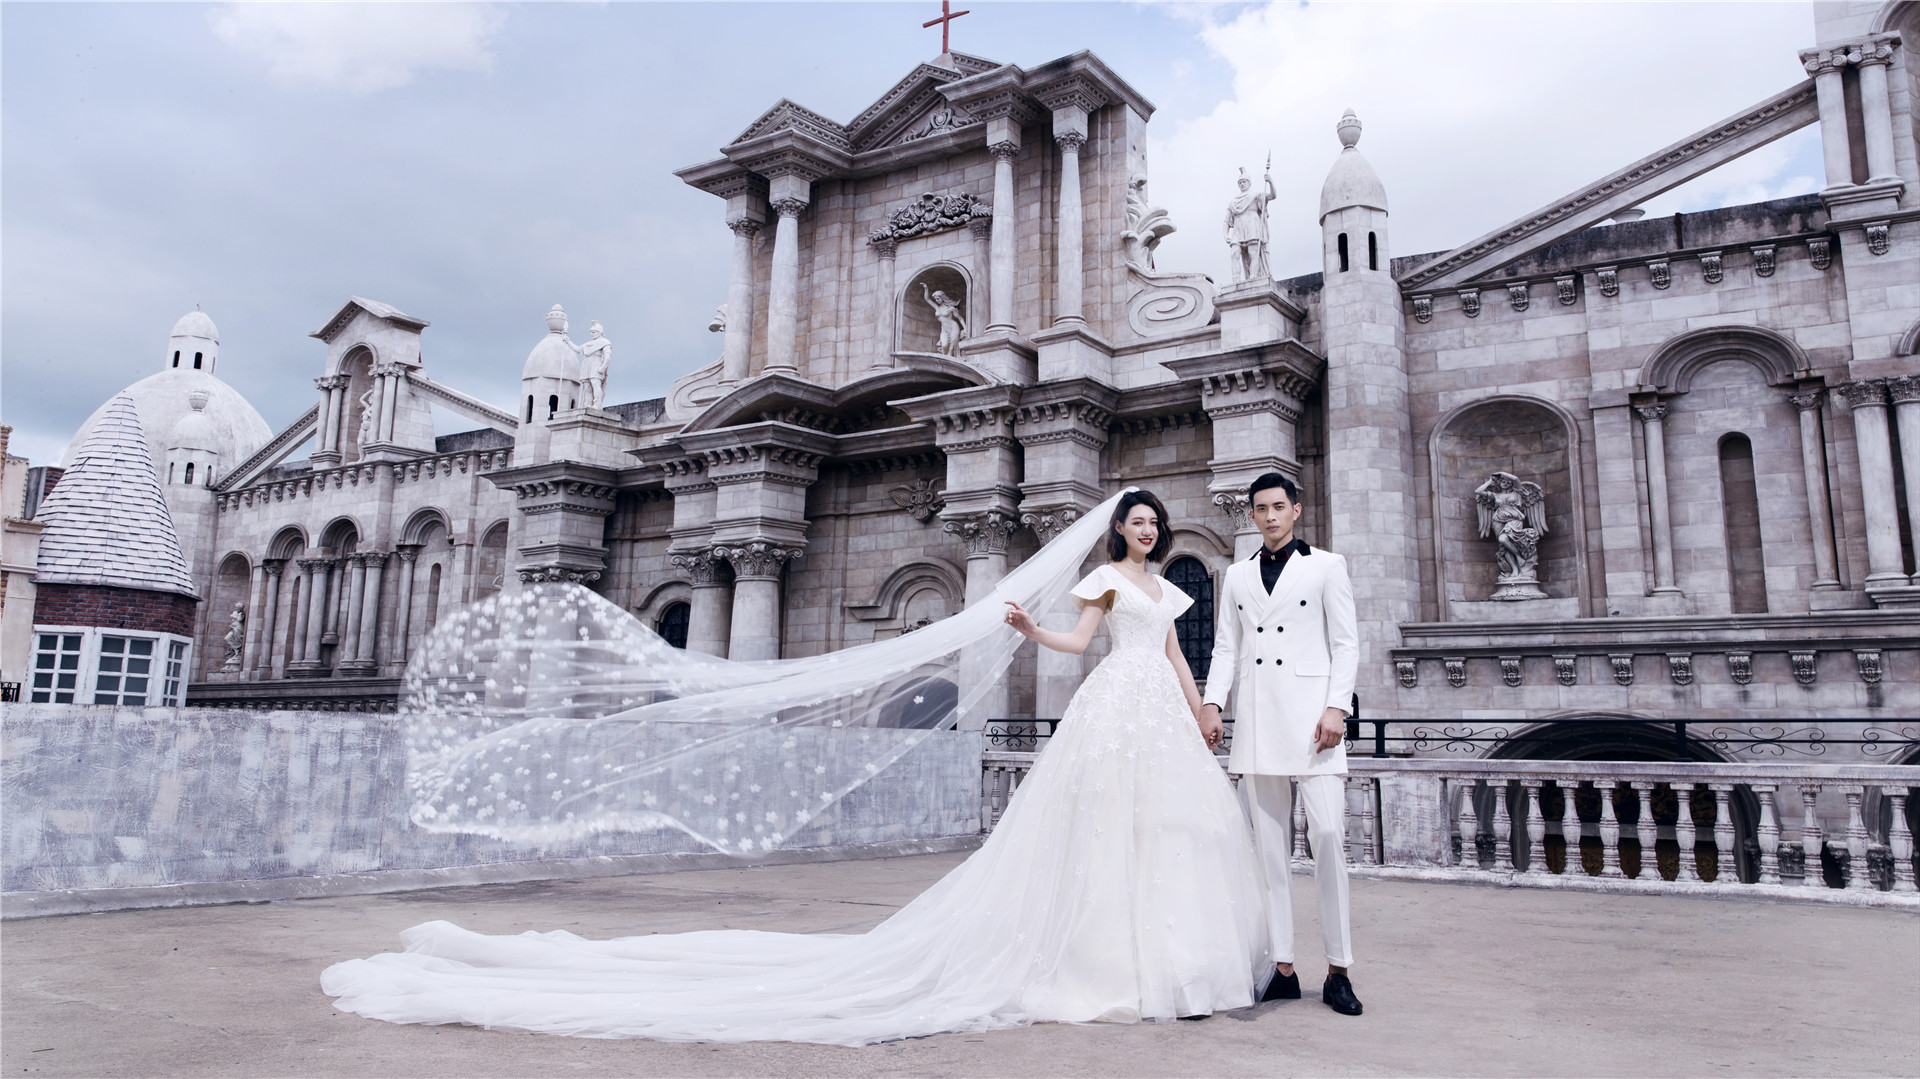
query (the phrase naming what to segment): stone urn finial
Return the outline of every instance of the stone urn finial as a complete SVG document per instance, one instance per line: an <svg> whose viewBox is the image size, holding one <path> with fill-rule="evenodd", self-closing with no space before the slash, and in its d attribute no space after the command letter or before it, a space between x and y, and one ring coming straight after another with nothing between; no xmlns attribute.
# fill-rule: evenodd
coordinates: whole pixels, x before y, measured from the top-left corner
<svg viewBox="0 0 1920 1079"><path fill-rule="evenodd" d="M196 412L203 411L210 399L210 394L203 390L194 390L188 394L187 399L191 409Z"/></svg>
<svg viewBox="0 0 1920 1079"><path fill-rule="evenodd" d="M1336 131L1344 149L1354 149L1359 141L1363 125L1353 110L1350 108L1345 111L1336 127Z"/></svg>
<svg viewBox="0 0 1920 1079"><path fill-rule="evenodd" d="M556 303L547 314L546 323L552 333L564 333L567 328L567 317L561 304Z"/></svg>

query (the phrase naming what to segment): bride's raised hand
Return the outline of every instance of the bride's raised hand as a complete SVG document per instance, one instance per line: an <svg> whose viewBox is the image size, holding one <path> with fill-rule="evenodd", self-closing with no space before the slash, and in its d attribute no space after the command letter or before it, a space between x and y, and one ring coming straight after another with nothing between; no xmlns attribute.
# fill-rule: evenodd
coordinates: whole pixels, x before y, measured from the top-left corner
<svg viewBox="0 0 1920 1079"><path fill-rule="evenodd" d="M1031 639L1039 629L1029 613L1015 601L1007 600L1006 604L1009 609L1005 617L1006 623L1022 635Z"/></svg>

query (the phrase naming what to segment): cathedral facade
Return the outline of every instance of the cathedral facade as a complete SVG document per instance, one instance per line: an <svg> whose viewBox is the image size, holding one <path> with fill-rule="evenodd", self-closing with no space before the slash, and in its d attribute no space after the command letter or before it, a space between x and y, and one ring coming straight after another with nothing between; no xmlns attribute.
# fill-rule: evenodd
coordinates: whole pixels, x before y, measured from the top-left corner
<svg viewBox="0 0 1920 1079"><path fill-rule="evenodd" d="M1269 469L1297 478L1307 507L1300 534L1348 558L1361 622L1360 712L1368 718L1799 718L1896 716L1920 713L1920 186L1920 4L1821 4L1803 82L1449 252L1395 256L1387 188L1361 154L1361 119L1329 117L1328 174L1317 209L1269 201L1262 179L1246 176L1225 217L1236 266L1228 282L1155 264L1155 246L1174 225L1151 203L1144 135L1154 106L1088 52L1028 69L953 53L921 65L846 124L783 100L682 180L714 196L715 241L732 245L722 355L654 401L604 405L605 337L576 342L558 306L528 357L519 400L486 403L432 377L421 355L426 322L371 299L352 299L314 334L325 349L312 408L279 433L233 424L185 385L134 396L197 595L188 703L390 709L409 654L454 606L541 581L583 582L685 647L747 660L813 654L910 632L981 597L1022 558L1123 485L1153 489L1173 516L1167 578L1200 599L1178 633L1203 678L1215 583L1260 542L1247 516L1246 483ZM1653 219L1635 206L1756 147L1818 122L1828 185L1817 195ZM1028 649L972 722L1058 716L1089 658ZM1319 268L1267 265L1268 220L1309 214L1325 240ZM431 408L469 418L474 431L435 438Z"/></svg>

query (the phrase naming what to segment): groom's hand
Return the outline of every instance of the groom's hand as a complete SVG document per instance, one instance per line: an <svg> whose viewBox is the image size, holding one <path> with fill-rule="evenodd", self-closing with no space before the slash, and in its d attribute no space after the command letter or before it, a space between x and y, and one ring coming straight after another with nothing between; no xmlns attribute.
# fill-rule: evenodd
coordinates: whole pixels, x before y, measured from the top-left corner
<svg viewBox="0 0 1920 1079"><path fill-rule="evenodd" d="M1197 719L1204 740L1209 747L1217 747L1224 738L1224 727L1219 707L1212 704L1205 704L1198 714Z"/></svg>
<svg viewBox="0 0 1920 1079"><path fill-rule="evenodd" d="M1313 746L1316 753L1336 747L1344 741L1346 732L1346 711L1335 707L1328 707L1324 711L1316 729Z"/></svg>

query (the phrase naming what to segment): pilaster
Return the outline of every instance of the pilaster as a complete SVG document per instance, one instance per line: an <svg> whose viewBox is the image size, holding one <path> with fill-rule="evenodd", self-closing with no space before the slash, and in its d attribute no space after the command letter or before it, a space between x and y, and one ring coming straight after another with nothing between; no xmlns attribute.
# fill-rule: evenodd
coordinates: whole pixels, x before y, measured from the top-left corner
<svg viewBox="0 0 1920 1079"><path fill-rule="evenodd" d="M523 584L567 581L587 585L599 580L607 567L607 551L604 545L605 520L614 510L617 474L613 469L567 461L556 461L499 470L485 475L498 487L514 492L519 516L516 530L517 548L509 554L516 577Z"/></svg>

